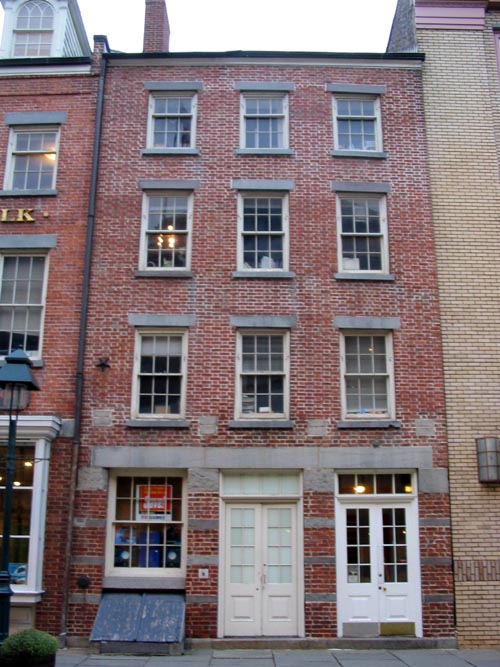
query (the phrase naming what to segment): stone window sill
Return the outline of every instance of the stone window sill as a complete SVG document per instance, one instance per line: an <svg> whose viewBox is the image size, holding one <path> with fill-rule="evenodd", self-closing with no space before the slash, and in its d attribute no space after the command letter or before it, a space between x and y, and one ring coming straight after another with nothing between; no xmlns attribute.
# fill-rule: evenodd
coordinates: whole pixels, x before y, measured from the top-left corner
<svg viewBox="0 0 500 667"><path fill-rule="evenodd" d="M270 420L257 419L253 420L234 420L229 422L229 428L234 429L293 429L295 426L295 422L291 420L268 419Z"/></svg>
<svg viewBox="0 0 500 667"><path fill-rule="evenodd" d="M361 428L367 429L388 428L401 428L401 421L387 419L375 420L371 420L353 419L351 420L340 420L336 425L338 429Z"/></svg>
<svg viewBox="0 0 500 667"><path fill-rule="evenodd" d="M387 282L395 280L395 276L392 274L369 272L364 273L344 272L339 273L335 273L333 277L337 280L372 281L383 281Z"/></svg>
<svg viewBox="0 0 500 667"><path fill-rule="evenodd" d="M158 270L139 270L134 273L134 278L193 278L193 272L189 270L174 270L160 269Z"/></svg>
<svg viewBox="0 0 500 667"><path fill-rule="evenodd" d="M188 429L191 425L191 421L183 419L157 419L145 420L133 419L126 422L126 426L130 428L146 428L169 429Z"/></svg>

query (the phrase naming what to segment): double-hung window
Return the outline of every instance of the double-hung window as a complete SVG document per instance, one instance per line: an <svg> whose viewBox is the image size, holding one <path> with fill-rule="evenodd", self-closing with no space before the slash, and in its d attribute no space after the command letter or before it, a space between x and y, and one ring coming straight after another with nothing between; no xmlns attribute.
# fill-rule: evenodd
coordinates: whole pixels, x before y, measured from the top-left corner
<svg viewBox="0 0 500 667"><path fill-rule="evenodd" d="M294 85L287 82L275 82L265 83L251 82L247 83L239 82L234 86L241 91L240 112L240 152L247 153L290 153L289 148L289 91L294 90Z"/></svg>
<svg viewBox="0 0 500 667"><path fill-rule="evenodd" d="M388 272L386 201L384 196L355 196L344 194L337 197L337 220L339 256L338 260L339 270L345 272L361 272L384 273Z"/></svg>
<svg viewBox="0 0 500 667"><path fill-rule="evenodd" d="M110 493L108 557L107 573L123 576L138 574L157 576L161 574L178 576L185 563L185 514L184 481L182 477L156 472L153 476L145 471L131 475L113 474L111 478Z"/></svg>
<svg viewBox="0 0 500 667"><path fill-rule="evenodd" d="M188 269L190 262L191 234L192 220L192 194L177 192L163 193L149 193L144 196L144 248L142 262L144 269Z"/></svg>
<svg viewBox="0 0 500 667"><path fill-rule="evenodd" d="M196 146L196 127L198 99L197 92L202 89L202 84L198 82L177 82L162 81L158 82L146 82L145 88L150 91L147 139L147 148L145 153L183 153L192 154L197 153Z"/></svg>
<svg viewBox="0 0 500 667"><path fill-rule="evenodd" d="M54 25L54 13L51 5L43 0L30 0L22 5L17 16L14 32L13 49L13 57L47 57L51 55Z"/></svg>
<svg viewBox="0 0 500 667"><path fill-rule="evenodd" d="M287 98L282 96L256 96L245 95L243 99L244 111L244 135L243 139L245 148L270 149L287 148L287 115L288 111Z"/></svg>
<svg viewBox="0 0 500 667"><path fill-rule="evenodd" d="M237 341L237 402L236 419L246 419L287 418L289 398L289 332L269 330L263 331L239 331Z"/></svg>
<svg viewBox="0 0 500 667"><path fill-rule="evenodd" d="M36 254L1 254L0 259L0 356L4 356L21 347L31 358L40 358L41 354L44 311L46 288L47 256Z"/></svg>
<svg viewBox="0 0 500 667"><path fill-rule="evenodd" d="M288 196L283 194L262 192L262 193L239 194L239 238L238 269L246 271L288 270Z"/></svg>
<svg viewBox="0 0 500 667"><path fill-rule="evenodd" d="M4 114L4 122L10 126L9 144L4 181L4 194L43 195L51 195L56 194L56 179L59 155L60 131L61 124L65 123L67 116L66 112L30 112L22 113L14 112Z"/></svg>
<svg viewBox="0 0 500 667"><path fill-rule="evenodd" d="M187 335L186 330L156 329L138 329L136 341L135 372L134 403L133 413L136 419L164 418L177 419L183 417L185 410L186 375Z"/></svg>
<svg viewBox="0 0 500 667"><path fill-rule="evenodd" d="M17 127L11 129L10 148L10 162L6 172L6 180L5 189L16 191L29 191L52 190L55 186L59 138L59 129L55 127Z"/></svg>
<svg viewBox="0 0 500 667"><path fill-rule="evenodd" d="M196 104L192 95L169 95L161 96L155 95L151 97L152 109L152 148L191 148L194 144L194 127L193 118Z"/></svg>
<svg viewBox="0 0 500 667"><path fill-rule="evenodd" d="M334 93L333 100L334 155L346 155L370 157L385 157L382 145L382 131L380 97L385 91L385 86L379 85L333 84L327 84L327 90Z"/></svg>
<svg viewBox="0 0 500 667"><path fill-rule="evenodd" d="M139 269L148 273L161 275L190 276L193 212L194 191L200 186L199 181L191 180L163 179L165 180L140 180L139 185L144 192L142 212L142 230L139 263Z"/></svg>
<svg viewBox="0 0 500 667"><path fill-rule="evenodd" d="M342 398L344 419L392 419L394 415L393 363L392 350L392 334L387 332L351 331L345 331L341 338Z"/></svg>

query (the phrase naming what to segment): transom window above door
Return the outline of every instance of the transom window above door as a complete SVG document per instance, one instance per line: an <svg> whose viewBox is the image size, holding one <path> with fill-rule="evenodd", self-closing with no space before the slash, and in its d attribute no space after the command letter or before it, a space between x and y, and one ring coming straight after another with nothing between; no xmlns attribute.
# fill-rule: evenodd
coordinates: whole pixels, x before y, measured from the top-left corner
<svg viewBox="0 0 500 667"><path fill-rule="evenodd" d="M338 491L339 495L371 496L374 495L410 495L415 493L414 485L411 473L342 473L338 475Z"/></svg>

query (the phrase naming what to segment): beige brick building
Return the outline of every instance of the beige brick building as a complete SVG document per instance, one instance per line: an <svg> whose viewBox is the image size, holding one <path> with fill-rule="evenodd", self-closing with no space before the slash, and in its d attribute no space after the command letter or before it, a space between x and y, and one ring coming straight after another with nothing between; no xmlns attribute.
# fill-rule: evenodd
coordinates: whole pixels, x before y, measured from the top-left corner
<svg viewBox="0 0 500 667"><path fill-rule="evenodd" d="M498 267L500 248L500 191L499 168L500 132L500 2L473 0L399 0L388 47L389 51L420 51L424 53L423 85L440 294L449 446L449 461L457 624L458 639L461 646L500 645L500 483L484 483L479 480L476 439L500 437L500 277ZM499 475L497 449L496 470Z"/></svg>

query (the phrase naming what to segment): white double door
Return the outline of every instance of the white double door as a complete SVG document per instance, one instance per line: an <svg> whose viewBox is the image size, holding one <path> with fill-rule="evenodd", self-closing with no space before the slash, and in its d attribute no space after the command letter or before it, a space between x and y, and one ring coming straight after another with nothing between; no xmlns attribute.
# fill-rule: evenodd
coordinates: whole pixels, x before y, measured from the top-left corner
<svg viewBox="0 0 500 667"><path fill-rule="evenodd" d="M374 636L382 634L409 634L421 636L421 605L418 524L418 511L415 503L388 503L337 504L337 568L339 627L339 636Z"/></svg>
<svg viewBox="0 0 500 667"><path fill-rule="evenodd" d="M295 504L248 503L242 504L227 504L225 508L224 590L223 599L223 623L225 636L296 636L298 631L297 538L297 508Z"/></svg>

